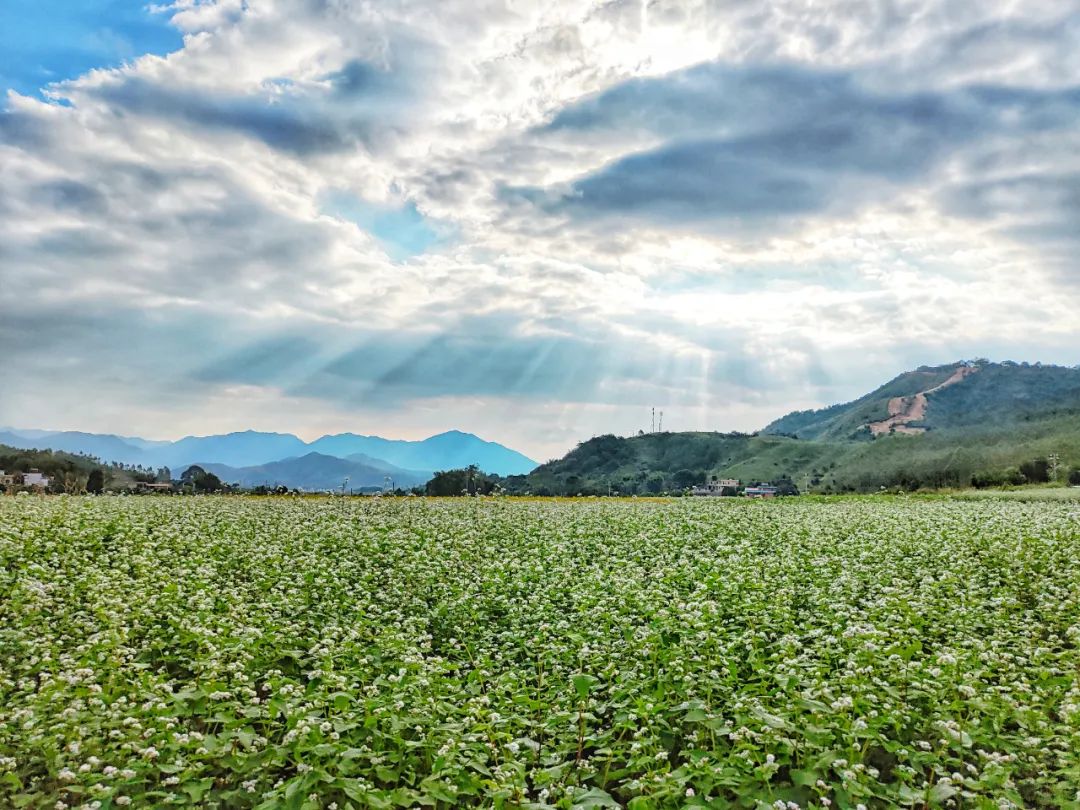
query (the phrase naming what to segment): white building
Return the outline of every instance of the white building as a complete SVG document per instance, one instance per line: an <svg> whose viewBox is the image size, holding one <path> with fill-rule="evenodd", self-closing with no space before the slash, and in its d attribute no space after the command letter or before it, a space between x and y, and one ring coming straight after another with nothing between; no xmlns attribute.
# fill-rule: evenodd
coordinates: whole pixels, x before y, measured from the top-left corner
<svg viewBox="0 0 1080 810"><path fill-rule="evenodd" d="M713 496L734 495L740 483L738 479L714 479L707 482L704 487L693 487L692 494L696 496Z"/></svg>
<svg viewBox="0 0 1080 810"><path fill-rule="evenodd" d="M28 487L39 487L43 489L47 489L50 482L49 478L36 469L32 469L22 475L22 485Z"/></svg>

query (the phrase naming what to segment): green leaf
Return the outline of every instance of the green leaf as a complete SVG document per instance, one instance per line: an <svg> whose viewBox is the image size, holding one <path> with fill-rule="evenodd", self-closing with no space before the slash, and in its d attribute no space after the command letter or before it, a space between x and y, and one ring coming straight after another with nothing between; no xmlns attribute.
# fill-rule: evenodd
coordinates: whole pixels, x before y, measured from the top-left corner
<svg viewBox="0 0 1080 810"><path fill-rule="evenodd" d="M391 784L396 782L398 777L398 771L383 765L378 765L375 769L376 776L384 782L391 783Z"/></svg>
<svg viewBox="0 0 1080 810"><path fill-rule="evenodd" d="M764 722L772 728L781 729L788 727L787 721L777 715L771 714L762 709L754 706L750 711L751 715Z"/></svg>
<svg viewBox="0 0 1080 810"><path fill-rule="evenodd" d="M587 698L590 692L597 682L597 678L588 674L581 673L572 676L571 680L579 698L583 700Z"/></svg>
<svg viewBox="0 0 1080 810"><path fill-rule="evenodd" d="M575 798L573 807L581 810L587 810L590 808L620 808L619 803L608 793L598 788L592 788L591 790Z"/></svg>
<svg viewBox="0 0 1080 810"><path fill-rule="evenodd" d="M942 803L959 792L958 788L950 782L947 783L939 782L929 791L929 801L937 803Z"/></svg>
<svg viewBox="0 0 1080 810"><path fill-rule="evenodd" d="M200 780L192 781L185 783L182 787L183 791L197 804L201 802L205 794L213 785L213 778L205 778Z"/></svg>
<svg viewBox="0 0 1080 810"><path fill-rule="evenodd" d="M801 770L792 770L790 773L791 779L796 785L807 786L814 785L821 775L816 771L807 769Z"/></svg>
<svg viewBox="0 0 1080 810"><path fill-rule="evenodd" d="M421 790L427 794L441 801L453 803L457 800L457 791L451 786L437 780L425 780L421 785Z"/></svg>

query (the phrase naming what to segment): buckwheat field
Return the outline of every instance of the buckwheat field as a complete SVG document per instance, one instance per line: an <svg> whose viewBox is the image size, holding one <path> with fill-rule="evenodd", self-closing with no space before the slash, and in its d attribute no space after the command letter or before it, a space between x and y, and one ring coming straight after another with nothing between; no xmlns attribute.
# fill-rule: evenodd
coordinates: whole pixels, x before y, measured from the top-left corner
<svg viewBox="0 0 1080 810"><path fill-rule="evenodd" d="M486 499L26 498L0 498L0 807L85 808L194 806L227 808L570 807L924 808L1080 807L1080 507L1075 503L879 498L763 502Z"/></svg>

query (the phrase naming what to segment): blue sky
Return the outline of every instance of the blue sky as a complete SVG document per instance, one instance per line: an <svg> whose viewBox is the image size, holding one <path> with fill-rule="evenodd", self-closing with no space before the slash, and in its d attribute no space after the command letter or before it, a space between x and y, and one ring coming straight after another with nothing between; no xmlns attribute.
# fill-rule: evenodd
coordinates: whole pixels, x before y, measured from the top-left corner
<svg viewBox="0 0 1080 810"><path fill-rule="evenodd" d="M0 13L0 353L6 360L0 424L174 437L252 428L315 436L340 431L417 438L450 429L469 430L544 460L597 433L634 433L657 407L672 429L753 430L788 411L852 399L908 368L973 356L1077 364L1080 344L1080 0L978 3L936 0L854 5L844 0L714 3L707 0L555 0L541 4L464 0L355 4L284 0L180 0L149 3L7 1Z"/></svg>
<svg viewBox="0 0 1080 810"><path fill-rule="evenodd" d="M3 0L0 10L0 91L12 90L32 96L49 83L75 78L92 69L115 67L147 53L162 55L182 47L181 33L170 24L168 15L150 12L148 4L126 0Z"/></svg>
<svg viewBox="0 0 1080 810"><path fill-rule="evenodd" d="M393 261L401 261L421 254L440 242L440 236L435 225L429 222L418 210L414 202L408 201L398 204L374 204L346 191L333 190L325 193L320 201L323 212L330 216L351 222L378 241Z"/></svg>

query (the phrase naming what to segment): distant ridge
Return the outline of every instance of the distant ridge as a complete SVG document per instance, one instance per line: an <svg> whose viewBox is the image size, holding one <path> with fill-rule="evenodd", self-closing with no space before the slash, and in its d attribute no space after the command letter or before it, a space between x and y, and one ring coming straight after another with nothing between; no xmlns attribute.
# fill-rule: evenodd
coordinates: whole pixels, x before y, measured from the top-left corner
<svg viewBox="0 0 1080 810"><path fill-rule="evenodd" d="M382 460L403 468L431 471L466 467L473 463L486 472L502 475L524 474L535 468L537 463L520 453L497 443L483 440L472 434L454 430L432 436L420 442L387 439L376 436L366 436L348 433L325 436L310 444L310 449L330 455L348 458L361 454Z"/></svg>
<svg viewBox="0 0 1080 810"><path fill-rule="evenodd" d="M348 433L324 436L309 444L292 434L246 431L200 437L188 436L176 441L152 441L139 438L71 431L28 430L0 428L0 444L27 449L48 447L60 451L95 456L103 460L155 468L165 466L176 472L192 464L221 464L236 468L252 467L302 456L309 452L367 463L371 466L386 466L429 474L435 471L475 464L485 471L503 475L525 474L537 466L535 462L522 454L495 442L486 441L470 433L450 431L419 441L397 440Z"/></svg>
<svg viewBox="0 0 1080 810"><path fill-rule="evenodd" d="M408 488L425 483L430 476L424 472L400 469L381 462L367 463L311 452L299 457L289 458L260 465L236 468L228 465L206 462L198 465L230 484L237 483L246 488L265 485L271 488L281 485L291 488L312 491L337 490L347 483L348 489L383 488L389 475L394 488Z"/></svg>

